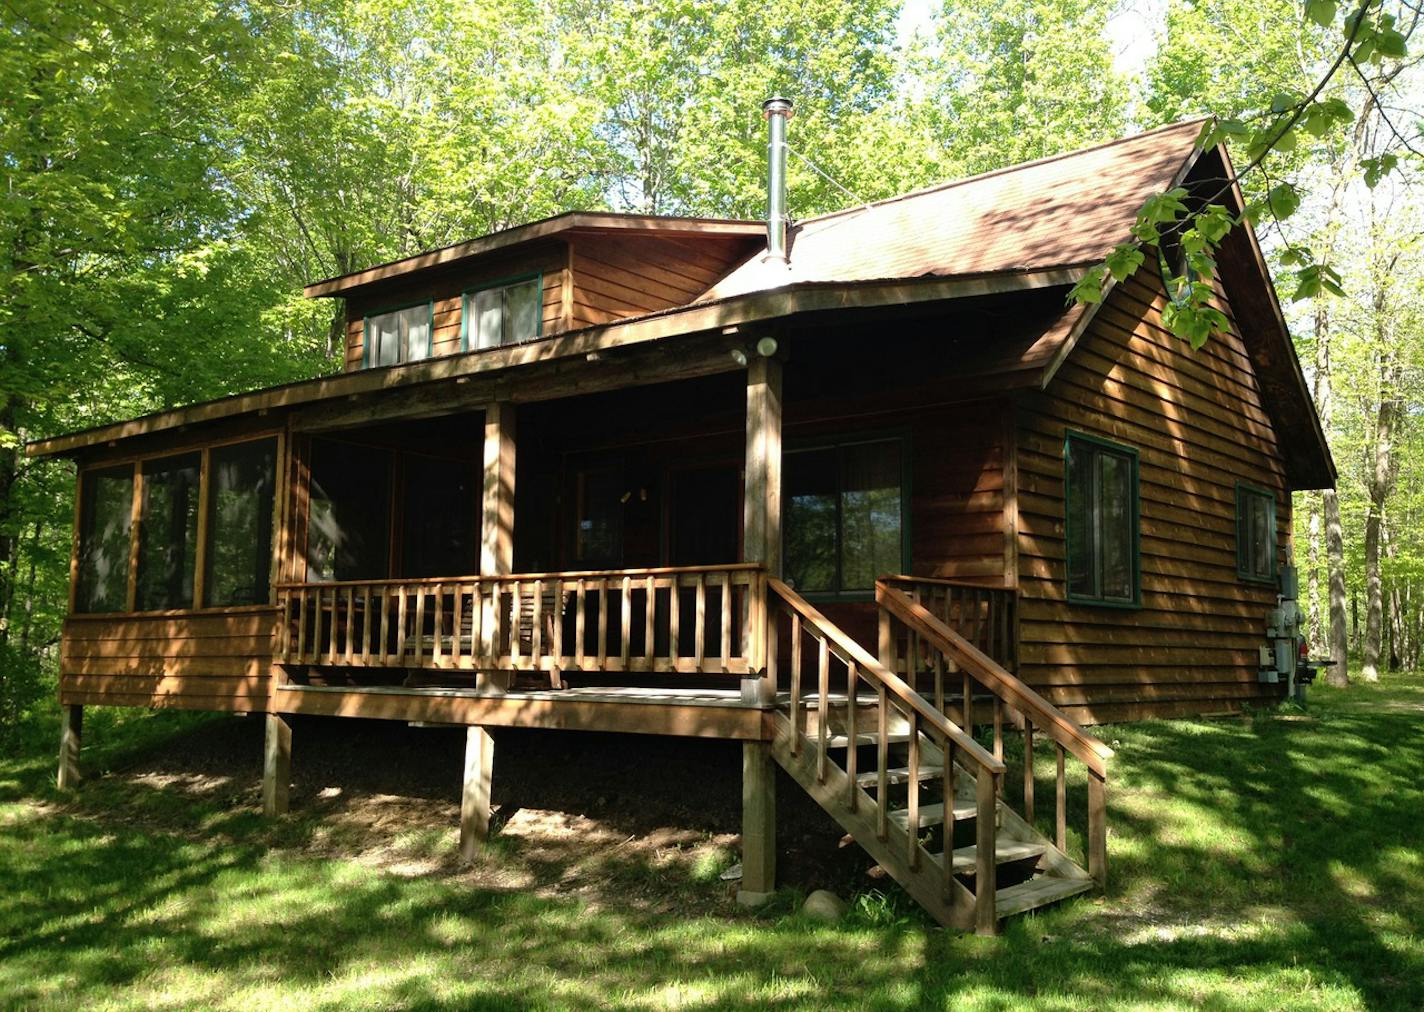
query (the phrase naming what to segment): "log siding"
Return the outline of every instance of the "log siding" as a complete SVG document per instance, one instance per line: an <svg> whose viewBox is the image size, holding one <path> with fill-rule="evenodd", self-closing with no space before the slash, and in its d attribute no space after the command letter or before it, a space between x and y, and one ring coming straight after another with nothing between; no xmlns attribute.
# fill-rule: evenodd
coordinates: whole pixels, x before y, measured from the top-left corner
<svg viewBox="0 0 1424 1012"><path fill-rule="evenodd" d="M1236 486L1243 481L1276 497L1277 563L1287 561L1291 501L1279 448L1237 326L1194 353L1160 322L1166 296L1159 276L1144 272L1113 290L1046 392L1022 396L1017 415L1016 440L1021 677L1080 720L1097 722L1226 710L1279 698L1279 687L1257 683L1257 647L1263 643L1265 620L1275 601L1275 588L1237 575ZM1134 448L1139 454L1141 601L1136 609L1111 608L1068 601L1065 558L1064 443L1068 431L1079 431ZM1221 293L1218 306L1231 318L1230 301Z"/></svg>

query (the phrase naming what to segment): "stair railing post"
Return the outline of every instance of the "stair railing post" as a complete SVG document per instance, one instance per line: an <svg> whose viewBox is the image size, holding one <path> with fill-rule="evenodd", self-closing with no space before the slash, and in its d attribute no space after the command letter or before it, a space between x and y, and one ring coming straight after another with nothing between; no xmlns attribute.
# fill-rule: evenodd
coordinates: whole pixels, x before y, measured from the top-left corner
<svg viewBox="0 0 1424 1012"><path fill-rule="evenodd" d="M987 935L996 934L998 930L996 906L997 874L996 851L997 824L995 775L981 766L976 773L976 868L975 891L975 933ZM952 861L952 851L947 858Z"/></svg>
<svg viewBox="0 0 1424 1012"><path fill-rule="evenodd" d="M1102 889L1106 889L1107 861L1106 785L1105 778L1089 770L1088 783L1088 867L1090 875Z"/></svg>

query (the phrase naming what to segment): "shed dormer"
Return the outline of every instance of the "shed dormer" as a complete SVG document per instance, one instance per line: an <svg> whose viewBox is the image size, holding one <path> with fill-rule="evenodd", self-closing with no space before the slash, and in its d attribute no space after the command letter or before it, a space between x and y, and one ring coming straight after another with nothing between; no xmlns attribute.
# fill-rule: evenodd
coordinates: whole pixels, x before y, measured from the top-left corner
<svg viewBox="0 0 1424 1012"><path fill-rule="evenodd" d="M348 371L383 366L515 344L689 304L762 246L766 232L762 222L573 212L306 286L307 297L344 297L347 317L345 367Z"/></svg>

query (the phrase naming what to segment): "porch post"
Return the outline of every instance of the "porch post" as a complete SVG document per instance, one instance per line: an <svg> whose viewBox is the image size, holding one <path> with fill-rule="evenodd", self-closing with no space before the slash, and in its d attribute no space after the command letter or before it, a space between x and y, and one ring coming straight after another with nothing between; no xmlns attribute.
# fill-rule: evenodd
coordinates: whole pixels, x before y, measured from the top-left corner
<svg viewBox="0 0 1424 1012"><path fill-rule="evenodd" d="M515 406L507 401L489 404L485 411L480 572L480 576L501 576L511 574L513 567L514 504L516 451L515 430ZM486 662L492 664L499 653L497 613L502 596L496 588L487 588L482 597L481 650ZM510 674L485 668L478 673L478 687L490 691L501 691L510 685Z"/></svg>
<svg viewBox="0 0 1424 1012"><path fill-rule="evenodd" d="M83 705L64 705L61 709L61 730L57 784L58 790L68 790L77 786L81 779L79 763L83 713Z"/></svg>
<svg viewBox="0 0 1424 1012"><path fill-rule="evenodd" d="M463 862L472 862L478 853L480 843L488 839L490 827L492 771L494 755L494 741L489 729L479 726L469 726L467 730L460 818L460 854Z"/></svg>
<svg viewBox="0 0 1424 1012"><path fill-rule="evenodd" d="M744 560L762 562L771 576L781 575L781 491L782 369L773 340L764 338L748 365L744 499ZM768 742L756 741L743 744L743 811L742 826L743 878L737 901L755 906L769 899L775 888L776 836L776 790L775 767ZM743 700L770 702L777 689L765 672L766 637L773 632L768 626L764 594L750 597L743 649L752 669L743 684ZM759 354L768 343L771 354Z"/></svg>
<svg viewBox="0 0 1424 1012"><path fill-rule="evenodd" d="M286 814L289 809L292 733L288 718L283 714L268 712L265 716L265 733L263 775L263 814L270 818Z"/></svg>

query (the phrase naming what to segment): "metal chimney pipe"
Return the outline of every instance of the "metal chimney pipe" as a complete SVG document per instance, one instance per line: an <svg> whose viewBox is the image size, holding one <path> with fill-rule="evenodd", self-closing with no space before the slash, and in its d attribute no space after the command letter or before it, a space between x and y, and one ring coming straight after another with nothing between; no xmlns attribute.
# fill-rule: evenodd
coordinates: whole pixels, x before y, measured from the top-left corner
<svg viewBox="0 0 1424 1012"><path fill-rule="evenodd" d="M767 192L767 250L763 261L788 262L787 247L786 124L793 114L792 100L781 97L774 97L764 102L763 109L769 126Z"/></svg>

